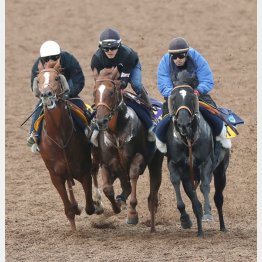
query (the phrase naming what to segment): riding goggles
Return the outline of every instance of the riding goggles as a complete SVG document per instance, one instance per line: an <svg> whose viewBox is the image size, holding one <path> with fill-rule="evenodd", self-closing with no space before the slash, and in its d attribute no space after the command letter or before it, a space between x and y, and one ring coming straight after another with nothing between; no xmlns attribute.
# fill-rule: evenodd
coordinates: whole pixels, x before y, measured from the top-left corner
<svg viewBox="0 0 262 262"><path fill-rule="evenodd" d="M60 58L60 54L56 55L54 55L43 57L41 57L42 62L46 63L47 62L50 60L55 61L59 59Z"/></svg>
<svg viewBox="0 0 262 262"><path fill-rule="evenodd" d="M186 57L187 53L172 53L171 55L173 60L176 60L177 58L182 59Z"/></svg>

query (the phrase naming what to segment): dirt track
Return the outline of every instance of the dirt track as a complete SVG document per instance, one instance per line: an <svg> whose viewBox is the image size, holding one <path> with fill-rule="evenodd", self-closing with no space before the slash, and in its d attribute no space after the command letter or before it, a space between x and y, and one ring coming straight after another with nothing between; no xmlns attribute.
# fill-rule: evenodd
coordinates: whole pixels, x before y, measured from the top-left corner
<svg viewBox="0 0 262 262"><path fill-rule="evenodd" d="M256 1L245 0L231 1L218 1L199 0L186 2L181 0L173 1L166 0L160 1L141 0L137 1L89 1L91 0L41 2L32 0L22 1L8 0L6 6L6 158L6 261L207 261L256 261L256 151L256 126ZM179 213L176 207L175 194L170 182L165 160L163 168L163 180L160 192L160 207L157 216L157 234L150 234L149 229L145 224L149 217L147 208L148 182L148 171L138 180L138 208L140 223L133 227L125 224L125 211L119 215L113 215L107 199L103 198L106 208L105 215L88 217L84 212L76 220L78 230L76 234L71 234L69 224L64 214L61 200L52 184L43 162L39 155L33 155L25 144L29 125L21 129L19 126L32 111L36 102L30 90L30 77L32 64L38 55L41 43L49 38L58 41L63 49L70 51L80 60L86 79L86 85L81 97L87 102L91 103L93 82L89 65L92 54L96 49L99 33L107 26L118 28L124 42L139 53L143 69L143 81L151 96L162 99L156 87L156 72L158 63L167 49L169 41L176 36L184 36L190 44L204 55L213 70L216 85L212 95L218 104L230 108L244 118L246 124L239 128L240 135L232 141L232 149L231 160L227 175L224 205L225 222L229 232L225 234L220 232L217 213L212 200L212 207L215 220L212 224L204 224L205 239L196 239L196 221L186 196L187 208L193 220L192 230L182 230L179 221ZM74 189L80 205L85 205L82 189L78 183Z"/></svg>

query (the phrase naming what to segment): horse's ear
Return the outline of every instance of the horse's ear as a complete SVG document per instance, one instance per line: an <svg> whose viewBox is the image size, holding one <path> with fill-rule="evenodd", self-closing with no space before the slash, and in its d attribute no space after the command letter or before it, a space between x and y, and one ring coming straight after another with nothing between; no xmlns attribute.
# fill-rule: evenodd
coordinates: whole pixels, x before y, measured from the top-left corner
<svg viewBox="0 0 262 262"><path fill-rule="evenodd" d="M97 80L99 74L98 73L97 69L95 67L94 70L91 72L93 72L93 76L95 81Z"/></svg>
<svg viewBox="0 0 262 262"><path fill-rule="evenodd" d="M54 66L54 69L58 72L62 71L61 70L60 57L57 61L53 61L51 62L55 62L53 68Z"/></svg>
<svg viewBox="0 0 262 262"><path fill-rule="evenodd" d="M41 59L38 64L38 71L41 72L44 68L43 63L42 65Z"/></svg>
<svg viewBox="0 0 262 262"><path fill-rule="evenodd" d="M118 67L114 67L116 68L113 68L112 75L112 79L114 80L119 78L120 74L118 70Z"/></svg>

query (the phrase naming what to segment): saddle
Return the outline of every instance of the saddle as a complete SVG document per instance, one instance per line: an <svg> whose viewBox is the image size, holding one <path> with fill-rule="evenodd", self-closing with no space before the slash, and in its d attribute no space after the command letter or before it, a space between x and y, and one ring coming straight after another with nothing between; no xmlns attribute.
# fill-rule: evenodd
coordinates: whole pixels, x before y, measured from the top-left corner
<svg viewBox="0 0 262 262"><path fill-rule="evenodd" d="M138 114L139 115L138 111L141 109L143 110L147 110L149 112L153 112L153 114L150 114L153 122L154 122L154 125L157 125L160 121L162 118L162 103L159 101L153 98L150 98L151 104L152 104L152 108L149 108L140 97L133 93L128 91L124 91L123 94L124 101L134 109Z"/></svg>
<svg viewBox="0 0 262 262"><path fill-rule="evenodd" d="M78 125L84 130L88 124L88 121L82 109L80 108L69 100L67 100L67 102L70 112L72 116L73 122ZM34 128L36 132L36 135L39 139L40 137L40 136L42 128L42 124L44 117L44 113L43 110L41 114L34 124ZM87 109L92 115L93 111L93 110L91 106L87 104L85 104L87 108ZM92 119L89 119L89 123L91 120Z"/></svg>

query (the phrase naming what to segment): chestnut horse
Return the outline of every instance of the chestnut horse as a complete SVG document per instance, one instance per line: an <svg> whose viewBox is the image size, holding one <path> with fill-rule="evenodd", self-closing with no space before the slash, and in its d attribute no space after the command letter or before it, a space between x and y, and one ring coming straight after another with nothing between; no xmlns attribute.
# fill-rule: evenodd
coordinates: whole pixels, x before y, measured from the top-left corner
<svg viewBox="0 0 262 262"><path fill-rule="evenodd" d="M68 101L63 96L69 89L66 79L61 73L60 60L56 62L50 61L44 66L39 62L39 73L37 78L39 95L43 105L44 113L44 117L39 145L40 153L45 164L48 170L53 184L57 190L64 204L64 210L73 231L76 231L75 215L80 215L81 212L75 199L72 187L75 179L81 183L85 193L86 203L85 211L89 215L102 212L97 205L98 203L93 201L92 194L92 180L91 171L92 167L91 148L87 138L82 130L81 130L73 123L71 111ZM69 197L65 184L67 181ZM96 172L98 168L92 168ZM96 181L96 176L94 180Z"/></svg>
<svg viewBox="0 0 262 262"><path fill-rule="evenodd" d="M98 140L98 146L100 151L101 167L101 171L103 183L103 191L112 204L113 211L118 214L121 210L121 203L127 199L131 191L131 197L129 203L127 219L128 224L138 224L138 214L136 210L137 202L136 192L139 175L143 174L146 167L148 167L150 176L150 193L148 199L148 206L151 216L151 232L155 232L155 214L158 204L158 192L161 182L163 155L156 149L155 142L151 143L151 152L147 140L147 129L132 108L128 107L125 103L118 79L119 73L116 69L102 69L99 74L95 74L94 99L96 110L96 125L99 131ZM116 178L119 178L123 192L115 198L113 184Z"/></svg>

